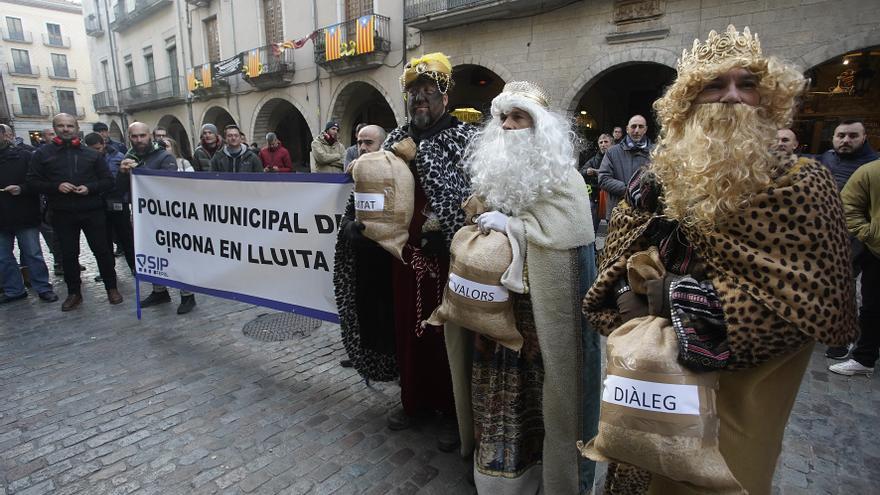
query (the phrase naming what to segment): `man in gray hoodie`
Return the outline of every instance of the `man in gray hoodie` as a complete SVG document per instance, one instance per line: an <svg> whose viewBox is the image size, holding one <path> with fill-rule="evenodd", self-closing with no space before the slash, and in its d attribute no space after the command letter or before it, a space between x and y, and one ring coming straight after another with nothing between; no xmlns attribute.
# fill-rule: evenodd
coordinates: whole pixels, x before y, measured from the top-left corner
<svg viewBox="0 0 880 495"><path fill-rule="evenodd" d="M246 172L263 173L263 164L259 157L246 145L242 143L242 135L240 129L235 125L230 125L225 128L225 146L219 151L213 155L210 164L210 171L215 172Z"/></svg>
<svg viewBox="0 0 880 495"><path fill-rule="evenodd" d="M623 197L627 189L627 185L633 174L649 161L653 144L647 136L647 121L642 115L634 115L629 121L626 129L627 134L621 142L611 147L606 153L599 167L598 176L599 188L607 192L608 196L607 207L605 212L606 218L610 218L611 211Z"/></svg>

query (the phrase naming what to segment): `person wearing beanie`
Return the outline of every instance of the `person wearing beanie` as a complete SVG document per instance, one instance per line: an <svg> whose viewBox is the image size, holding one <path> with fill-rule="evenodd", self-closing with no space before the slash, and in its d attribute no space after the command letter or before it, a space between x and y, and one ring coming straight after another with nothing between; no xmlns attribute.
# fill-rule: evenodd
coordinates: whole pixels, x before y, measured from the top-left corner
<svg viewBox="0 0 880 495"><path fill-rule="evenodd" d="M345 153L345 148L338 140L339 124L332 120L325 125L324 132L320 135L314 138L311 145L312 150L313 162L311 168L312 173L343 173L343 160Z"/></svg>
<svg viewBox="0 0 880 495"><path fill-rule="evenodd" d="M97 133L103 138L106 145L112 148L118 152L124 155L127 151L125 144L112 140L109 134L109 130L108 125L102 122L97 123L93 124L93 132Z"/></svg>
<svg viewBox="0 0 880 495"><path fill-rule="evenodd" d="M217 127L213 124L207 123L202 126L200 132L200 143L193 154L194 160L193 165L196 171L209 171L211 160L216 152L222 145L222 141L218 133Z"/></svg>

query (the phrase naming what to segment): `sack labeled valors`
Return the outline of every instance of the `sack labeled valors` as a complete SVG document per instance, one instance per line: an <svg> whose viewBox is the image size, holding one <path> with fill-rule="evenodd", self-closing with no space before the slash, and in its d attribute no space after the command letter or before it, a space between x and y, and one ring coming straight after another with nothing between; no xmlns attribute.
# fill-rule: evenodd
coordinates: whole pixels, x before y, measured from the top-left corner
<svg viewBox="0 0 880 495"><path fill-rule="evenodd" d="M452 239L449 279L443 295L442 302L426 322L431 325L440 326L448 321L489 338L508 348L518 352L522 348L523 339L516 326L512 297L507 288L502 285L501 278L512 262L512 252L509 240L505 234L494 231L484 234L472 222L473 218L486 210L477 198L472 196L463 205L469 224L459 230Z"/></svg>
<svg viewBox="0 0 880 495"><path fill-rule="evenodd" d="M598 435L586 444L577 442L582 455L596 461L626 463L690 486L701 492L724 494L741 494L746 492L731 472L719 449L718 440L720 422L716 404L716 394L719 378L719 372L693 372L678 362L679 342L670 319L654 316L645 316L628 321L613 331L607 339L607 373L602 394ZM629 282L634 292L644 294L644 281L664 276L665 271L655 250L633 254L628 263Z"/></svg>
<svg viewBox="0 0 880 495"><path fill-rule="evenodd" d="M364 235L378 244L398 259L402 260L402 251L409 237L409 227L414 211L414 178L406 162L390 151L381 150L362 155L357 159L352 168L351 173L355 183L354 198L356 219L364 224Z"/></svg>

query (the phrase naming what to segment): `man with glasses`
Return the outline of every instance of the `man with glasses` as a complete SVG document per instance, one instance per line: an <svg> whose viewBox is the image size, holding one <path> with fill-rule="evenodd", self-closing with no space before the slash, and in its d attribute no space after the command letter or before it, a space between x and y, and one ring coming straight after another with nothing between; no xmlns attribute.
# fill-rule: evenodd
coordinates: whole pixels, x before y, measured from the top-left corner
<svg viewBox="0 0 880 495"><path fill-rule="evenodd" d="M230 172L237 173L242 172L259 173L263 173L263 165L259 157L246 145L242 141L242 135L240 129L235 124L226 126L224 131L226 143L222 150L214 154L210 163L210 170L214 172Z"/></svg>

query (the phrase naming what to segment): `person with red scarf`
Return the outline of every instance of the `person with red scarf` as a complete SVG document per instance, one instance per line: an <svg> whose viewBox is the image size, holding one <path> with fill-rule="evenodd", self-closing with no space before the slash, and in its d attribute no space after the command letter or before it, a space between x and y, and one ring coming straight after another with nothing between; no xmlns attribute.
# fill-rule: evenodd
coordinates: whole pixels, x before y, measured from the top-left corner
<svg viewBox="0 0 880 495"><path fill-rule="evenodd" d="M313 139L311 146L312 154L314 159L311 168L312 173L343 173L343 159L345 152L345 148L338 140L339 123L331 121L326 124L324 132Z"/></svg>
<svg viewBox="0 0 880 495"><path fill-rule="evenodd" d="M267 145L259 151L259 156L264 166L264 172L284 172L288 173L292 171L292 164L289 152L281 143L276 134L271 132L266 135Z"/></svg>
<svg viewBox="0 0 880 495"><path fill-rule="evenodd" d="M222 140L218 134L217 127L213 124L208 123L203 125L200 132L200 144L193 153L194 161L193 165L196 171L210 171L210 163L213 156L223 145Z"/></svg>

